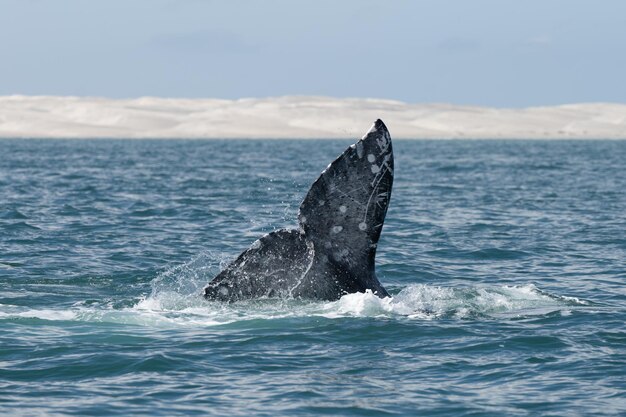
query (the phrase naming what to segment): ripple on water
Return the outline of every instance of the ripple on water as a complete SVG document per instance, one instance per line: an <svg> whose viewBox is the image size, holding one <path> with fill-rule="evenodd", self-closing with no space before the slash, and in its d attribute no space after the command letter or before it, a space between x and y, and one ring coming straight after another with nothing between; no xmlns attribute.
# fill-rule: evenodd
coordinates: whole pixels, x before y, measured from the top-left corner
<svg viewBox="0 0 626 417"><path fill-rule="evenodd" d="M626 247L625 143L608 141L397 141L395 188L377 254L377 274L393 296L382 300L370 293L347 295L334 302L260 300L228 304L203 301L201 289L222 267L265 232L296 225L298 206L313 179L350 141L77 141L0 140L0 383L0 414L5 415L379 415L620 415L626 407L624 392L626 297L624 290Z"/></svg>

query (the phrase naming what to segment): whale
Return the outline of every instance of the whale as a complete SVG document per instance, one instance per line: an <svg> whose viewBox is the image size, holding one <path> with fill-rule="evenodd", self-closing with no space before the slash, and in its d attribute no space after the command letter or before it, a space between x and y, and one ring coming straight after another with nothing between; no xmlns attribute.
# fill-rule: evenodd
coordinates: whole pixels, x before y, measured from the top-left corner
<svg viewBox="0 0 626 417"><path fill-rule="evenodd" d="M206 299L227 302L264 298L282 298L328 300L337 300L346 294L370 291L382 298L390 295L377 278L375 267L376 252L391 196L394 172L394 161L391 137L385 124L379 118L360 140L350 146L324 169L312 185L299 207L298 216L298 228L276 230L258 239L208 283L203 294Z"/></svg>

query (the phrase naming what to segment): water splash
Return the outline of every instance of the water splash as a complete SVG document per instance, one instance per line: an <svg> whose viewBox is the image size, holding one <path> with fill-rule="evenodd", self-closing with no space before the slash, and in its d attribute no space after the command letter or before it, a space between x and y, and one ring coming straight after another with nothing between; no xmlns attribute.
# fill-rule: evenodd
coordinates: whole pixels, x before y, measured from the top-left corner
<svg viewBox="0 0 626 417"><path fill-rule="evenodd" d="M23 307L0 304L0 320L22 319L26 318L53 321L95 322L168 328L213 326L253 320L272 320L297 317L321 317L329 319L346 318L383 317L401 320L468 319L504 319L543 315L559 311L565 316L574 308L585 306L590 303L575 298L549 294L532 284L492 287L467 287L455 288L420 284L403 287L394 296L381 299L368 290L364 293L346 294L339 300L330 302L324 301L288 299L260 299L228 303L204 300L201 289L228 263L228 258L209 252L204 252L185 263L169 268L158 274L151 283L151 292L144 297L119 303L95 303L79 302L69 309L30 309Z"/></svg>
<svg viewBox="0 0 626 417"><path fill-rule="evenodd" d="M466 319L506 319L544 315L559 311L565 316L573 309L588 306L588 302L576 298L553 295L542 291L532 284L516 286L454 288L426 285L413 285L405 287L395 296L382 299L371 292L348 294L337 301L329 302L320 301L264 299L244 301L231 304L205 301L196 290L197 283L183 285L168 273L158 277L155 281L152 294L140 300L134 306L119 309L98 307L81 307L65 310L34 310L22 309L14 306L0 305L0 319L32 318L50 321L84 321L171 328L213 326L253 320L272 320L297 317L323 317L328 319L349 318L375 318L382 317L403 320ZM175 270L186 271L187 266Z"/></svg>
<svg viewBox="0 0 626 417"><path fill-rule="evenodd" d="M225 265L227 261L226 256L219 256L211 252L206 251L193 258L189 261L166 270L158 275L151 283L152 291L150 297L152 299L167 303L172 298L178 302L179 296L191 299L196 297L202 293L203 288Z"/></svg>
<svg viewBox="0 0 626 417"><path fill-rule="evenodd" d="M566 310L572 307L588 305L590 303L571 297L557 296L541 291L533 283L519 286L452 288L420 284L406 287L393 297L381 299L370 292L344 295L338 302L327 304L330 316L401 316L420 319L452 318L461 319L488 317L514 317L545 314L554 311Z"/></svg>

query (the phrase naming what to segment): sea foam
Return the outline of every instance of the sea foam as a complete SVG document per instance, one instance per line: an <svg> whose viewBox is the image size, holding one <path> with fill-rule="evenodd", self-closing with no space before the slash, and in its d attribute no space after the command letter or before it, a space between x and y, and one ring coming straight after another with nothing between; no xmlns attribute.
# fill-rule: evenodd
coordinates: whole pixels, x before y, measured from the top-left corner
<svg viewBox="0 0 626 417"><path fill-rule="evenodd" d="M543 315L557 311L566 316L572 309L590 305L584 301L576 298L552 295L542 291L532 284L516 286L453 288L419 284L407 286L392 297L380 298L371 292L347 294L337 301L327 302L322 301L265 299L244 301L234 303L208 302L198 295L192 297L172 291L161 291L143 298L130 307L116 308L109 306L79 306L63 310L39 309L27 309L15 306L0 305L0 319L32 318L48 321L74 321L112 323L166 328L214 326L249 320L273 320L294 317L320 317L328 319L353 318L391 318L400 320L469 319L503 319Z"/></svg>

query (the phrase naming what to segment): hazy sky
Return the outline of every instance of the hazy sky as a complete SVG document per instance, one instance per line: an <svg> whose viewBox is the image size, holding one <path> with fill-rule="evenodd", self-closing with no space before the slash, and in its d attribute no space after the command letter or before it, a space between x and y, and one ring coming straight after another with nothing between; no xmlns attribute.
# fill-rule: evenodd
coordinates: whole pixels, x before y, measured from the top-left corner
<svg viewBox="0 0 626 417"><path fill-rule="evenodd" d="M356 0L272 1L117 0L0 0L0 94L105 96L110 97L134 97L138 96L235 98L286 95L324 95L340 97L372 97L396 99L409 102L440 102L514 107L596 101L626 102L626 0L482 0L378 1Z"/></svg>

